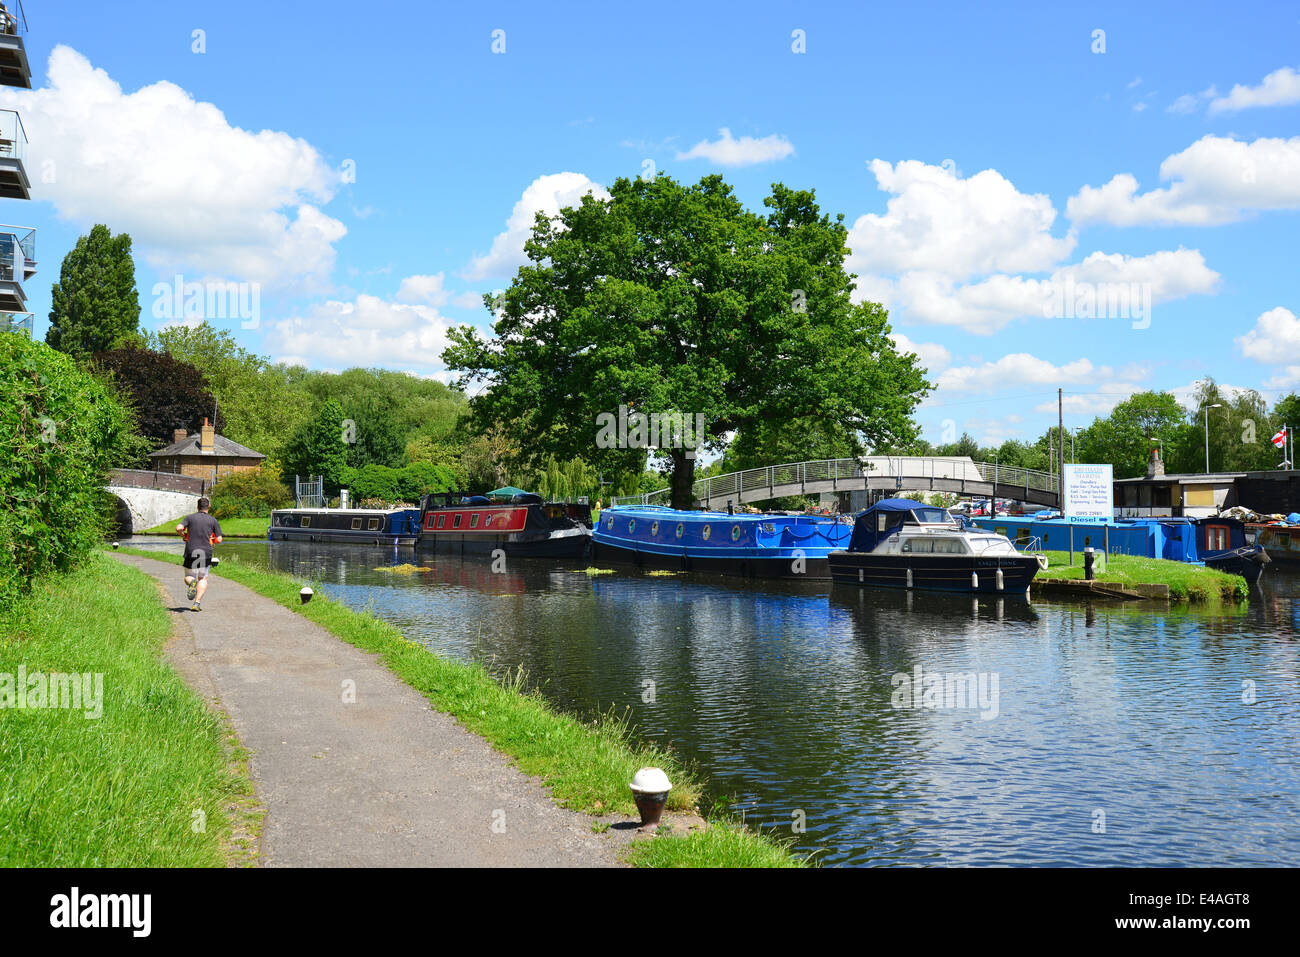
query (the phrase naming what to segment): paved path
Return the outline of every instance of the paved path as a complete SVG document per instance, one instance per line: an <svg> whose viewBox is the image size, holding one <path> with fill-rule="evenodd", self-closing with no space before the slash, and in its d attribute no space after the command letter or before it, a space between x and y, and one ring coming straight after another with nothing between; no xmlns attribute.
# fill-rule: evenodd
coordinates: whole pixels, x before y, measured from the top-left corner
<svg viewBox="0 0 1300 957"><path fill-rule="evenodd" d="M219 575L211 577L202 613L189 612L180 567L120 553L114 557L156 578L168 592L172 613L193 633L193 647L174 649L173 661L200 694L217 696L251 758L251 773L266 813L261 841L261 863L276 866L615 866L617 842L591 831L592 818L557 807L543 787L445 714L432 710L428 700L397 678L374 656L345 643L307 619ZM344 680L355 681L356 703L343 703Z"/></svg>

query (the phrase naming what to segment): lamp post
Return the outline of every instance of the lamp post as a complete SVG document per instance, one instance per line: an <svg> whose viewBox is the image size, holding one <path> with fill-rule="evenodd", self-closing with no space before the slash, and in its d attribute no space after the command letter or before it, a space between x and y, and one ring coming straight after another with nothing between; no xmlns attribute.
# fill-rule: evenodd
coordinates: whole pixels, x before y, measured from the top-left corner
<svg viewBox="0 0 1300 957"><path fill-rule="evenodd" d="M1213 408L1221 408L1221 404L1216 403L1206 406L1204 410L1205 420L1205 441L1206 463L1206 474L1210 474L1210 463L1208 437L1208 411Z"/></svg>

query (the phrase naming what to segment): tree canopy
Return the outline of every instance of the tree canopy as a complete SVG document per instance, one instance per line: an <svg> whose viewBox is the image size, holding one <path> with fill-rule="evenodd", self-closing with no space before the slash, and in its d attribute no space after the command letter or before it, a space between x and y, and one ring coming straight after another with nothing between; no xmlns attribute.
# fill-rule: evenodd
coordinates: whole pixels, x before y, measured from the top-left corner
<svg viewBox="0 0 1300 957"><path fill-rule="evenodd" d="M96 224L88 235L80 237L74 247L63 259L59 281L52 286L52 300L46 342L55 349L78 358L138 342L140 338L138 329L140 308L131 253L131 238L126 232L113 236L107 226Z"/></svg>
<svg viewBox="0 0 1300 957"><path fill-rule="evenodd" d="M225 434L224 416L208 386L206 378L198 369L167 354L133 346L125 347L98 353L93 358L95 367L110 376L129 406L134 410L140 434L151 442L151 451L172 443L174 429L182 428L191 433L198 431L206 417L218 433Z"/></svg>
<svg viewBox="0 0 1300 957"><path fill-rule="evenodd" d="M854 283L844 267L847 233L842 214L833 220L820 212L813 193L774 184L764 215L746 210L720 176L708 176L692 187L662 175L652 180L619 178L606 201L587 196L552 219L539 214L525 249L528 260L501 296L484 300L497 314L491 340L467 326L451 331L445 362L463 373L462 385L479 378L489 386L470 403L477 427L505 426L523 447L564 459L581 458L601 469L641 472L648 451L644 442L599 443L600 417L618 415L621 407L639 412L702 417L704 448L720 449L731 433L758 430L765 421L798 420L849 447L910 441L918 432L911 413L930 388L914 356L895 350L885 309L875 303L852 303ZM674 506L689 508L696 461L690 449L661 441L656 454L667 460Z"/></svg>

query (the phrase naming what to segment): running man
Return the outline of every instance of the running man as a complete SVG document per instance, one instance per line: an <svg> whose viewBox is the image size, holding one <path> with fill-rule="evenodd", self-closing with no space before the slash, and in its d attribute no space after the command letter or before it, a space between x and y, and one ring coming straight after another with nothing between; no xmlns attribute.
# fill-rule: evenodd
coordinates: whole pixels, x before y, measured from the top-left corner
<svg viewBox="0 0 1300 957"><path fill-rule="evenodd" d="M213 555L213 546L222 542L221 526L208 512L210 501L207 497L200 497L197 503L198 511L184 518L175 528L185 539L184 554L185 582L187 586L187 598L192 602L191 611L201 611L201 602L207 586L207 578Z"/></svg>

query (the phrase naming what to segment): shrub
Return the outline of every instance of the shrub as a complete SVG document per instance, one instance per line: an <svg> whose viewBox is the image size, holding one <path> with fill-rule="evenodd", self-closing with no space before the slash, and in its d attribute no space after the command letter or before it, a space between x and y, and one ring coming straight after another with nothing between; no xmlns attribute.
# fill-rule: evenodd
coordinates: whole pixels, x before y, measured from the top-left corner
<svg viewBox="0 0 1300 957"><path fill-rule="evenodd" d="M28 591L37 575L74 568L105 536L110 518L104 490L106 475L124 449L136 443L133 417L105 382L78 368L71 358L24 335L0 335L0 448L5 449L0 468L0 610Z"/></svg>
<svg viewBox="0 0 1300 957"><path fill-rule="evenodd" d="M279 468L275 463L267 463L257 468L233 472L220 478L214 485L211 492L212 514L218 519L268 517L273 509L284 508L292 504L293 496L282 480Z"/></svg>
<svg viewBox="0 0 1300 957"><path fill-rule="evenodd" d="M454 490L457 486L455 474L448 467L427 462L417 462L398 469L372 463L359 469L349 468L343 470L342 485L350 490L351 501L378 500L389 503L418 504L420 497L427 492Z"/></svg>

